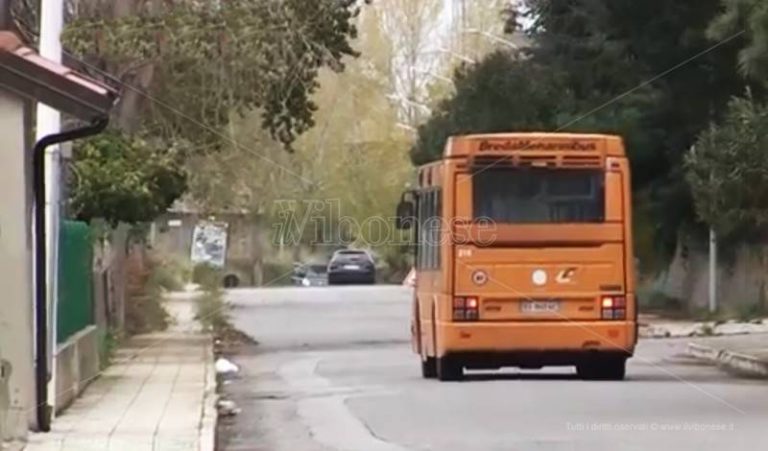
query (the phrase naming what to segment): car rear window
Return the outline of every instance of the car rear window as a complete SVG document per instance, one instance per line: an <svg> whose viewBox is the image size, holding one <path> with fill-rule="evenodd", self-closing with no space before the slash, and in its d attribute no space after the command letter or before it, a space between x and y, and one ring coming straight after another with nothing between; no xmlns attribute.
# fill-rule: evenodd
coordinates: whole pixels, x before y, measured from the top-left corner
<svg viewBox="0 0 768 451"><path fill-rule="evenodd" d="M333 259L336 260L346 261L355 260L359 261L360 260L370 260L369 256L366 252L362 251L340 251L336 253Z"/></svg>

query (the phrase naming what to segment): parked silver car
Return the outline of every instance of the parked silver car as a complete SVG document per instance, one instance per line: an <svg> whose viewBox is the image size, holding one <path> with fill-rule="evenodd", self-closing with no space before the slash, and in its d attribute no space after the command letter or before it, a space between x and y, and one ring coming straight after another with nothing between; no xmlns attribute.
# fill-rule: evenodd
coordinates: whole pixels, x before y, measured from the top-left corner
<svg viewBox="0 0 768 451"><path fill-rule="evenodd" d="M302 263L295 265L293 274L291 278L293 285L309 287L312 286L324 286L328 284L327 264L310 264Z"/></svg>

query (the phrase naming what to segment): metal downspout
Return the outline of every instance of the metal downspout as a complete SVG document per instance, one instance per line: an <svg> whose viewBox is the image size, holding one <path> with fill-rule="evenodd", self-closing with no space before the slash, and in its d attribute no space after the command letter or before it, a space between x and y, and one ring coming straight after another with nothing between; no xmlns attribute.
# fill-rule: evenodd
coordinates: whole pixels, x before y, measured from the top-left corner
<svg viewBox="0 0 768 451"><path fill-rule="evenodd" d="M34 145L33 152L34 231L35 255L34 261L35 269L35 304L36 358L35 372L36 396L36 414L39 431L49 432L51 427L52 413L53 406L49 404L47 385L49 381L48 354L48 316L46 276L47 255L46 250L45 186L45 149L52 145L83 138L100 133L105 129L109 121L106 117L95 121L89 126L46 136L41 139Z"/></svg>

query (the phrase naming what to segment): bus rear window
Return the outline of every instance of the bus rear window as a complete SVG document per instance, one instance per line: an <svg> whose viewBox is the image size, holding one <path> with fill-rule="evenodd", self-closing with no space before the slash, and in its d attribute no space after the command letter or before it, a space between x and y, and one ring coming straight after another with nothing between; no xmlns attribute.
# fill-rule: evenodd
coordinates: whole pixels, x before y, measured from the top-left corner
<svg viewBox="0 0 768 451"><path fill-rule="evenodd" d="M586 170L518 168L481 170L473 175L473 207L475 219L489 219L498 223L595 223L604 221L605 213L604 172L597 170Z"/></svg>

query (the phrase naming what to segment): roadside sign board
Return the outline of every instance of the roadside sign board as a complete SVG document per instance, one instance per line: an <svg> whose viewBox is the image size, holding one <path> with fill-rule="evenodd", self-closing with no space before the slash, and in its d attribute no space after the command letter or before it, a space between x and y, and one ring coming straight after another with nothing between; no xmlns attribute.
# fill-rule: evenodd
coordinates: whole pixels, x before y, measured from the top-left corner
<svg viewBox="0 0 768 451"><path fill-rule="evenodd" d="M227 231L228 225L222 222L204 221L200 221L195 227L193 235L190 260L195 264L205 263L218 268L223 268L225 265L227 245Z"/></svg>

